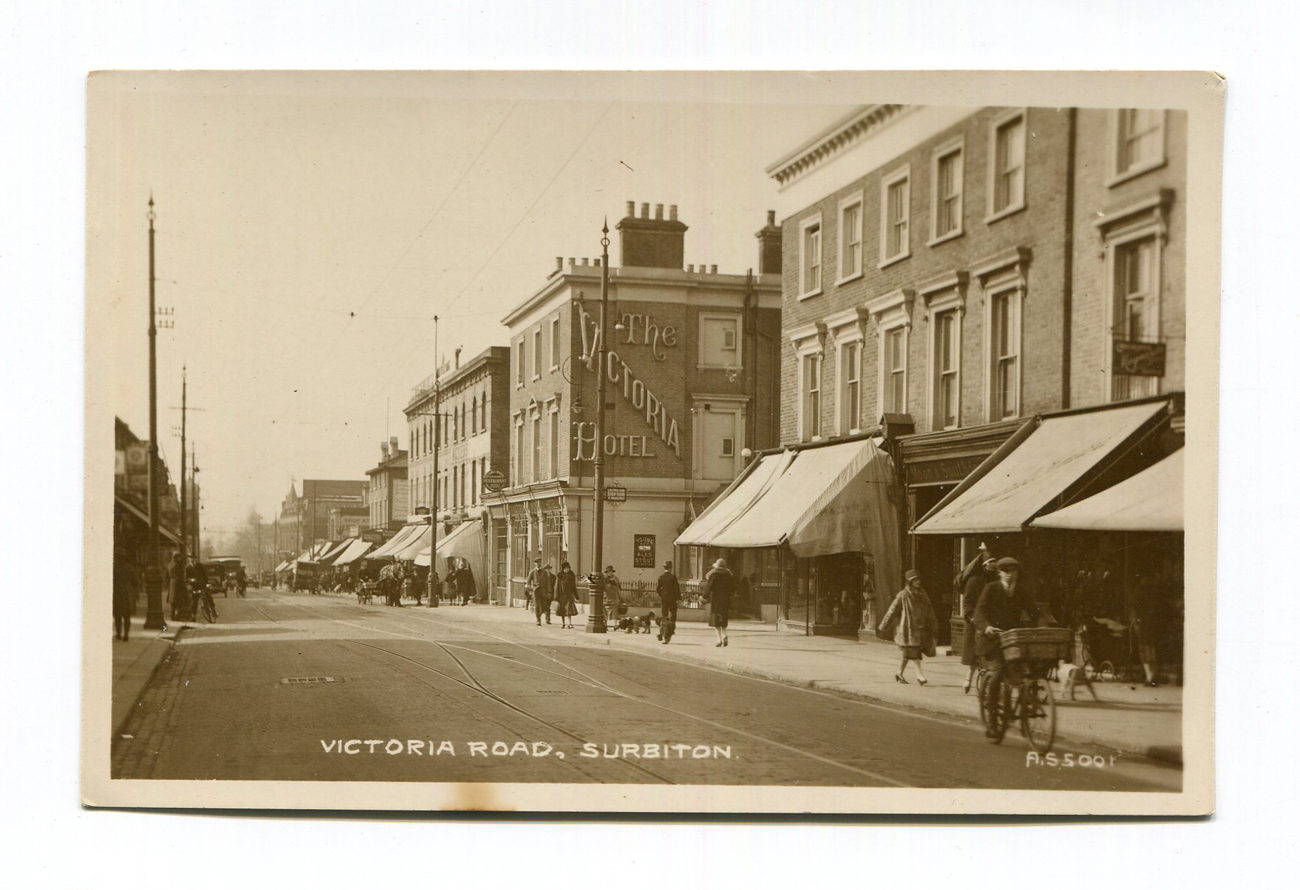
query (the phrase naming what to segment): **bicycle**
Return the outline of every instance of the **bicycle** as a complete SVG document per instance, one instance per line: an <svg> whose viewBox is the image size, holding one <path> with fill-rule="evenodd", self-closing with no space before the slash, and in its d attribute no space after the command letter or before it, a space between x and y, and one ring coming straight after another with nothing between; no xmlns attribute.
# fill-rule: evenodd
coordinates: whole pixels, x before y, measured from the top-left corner
<svg viewBox="0 0 1300 890"><path fill-rule="evenodd" d="M981 723L992 732L987 736L992 744L1001 744L1011 723L1018 723L1023 736L1035 751L1044 754L1051 750L1056 730L1056 705L1049 675L1060 658L1068 657L1074 634L1068 629L1050 628L1024 628L1001 632L1000 641L1005 665L998 702L990 714L985 691L993 673L982 667L977 680Z"/></svg>

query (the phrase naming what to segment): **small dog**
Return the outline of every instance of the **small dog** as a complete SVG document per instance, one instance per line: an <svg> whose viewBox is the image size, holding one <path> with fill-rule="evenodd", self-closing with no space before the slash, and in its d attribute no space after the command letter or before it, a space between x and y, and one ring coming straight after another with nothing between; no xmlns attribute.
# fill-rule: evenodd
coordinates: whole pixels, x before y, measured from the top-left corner
<svg viewBox="0 0 1300 890"><path fill-rule="evenodd" d="M1076 700L1076 687L1080 682L1086 687L1095 701L1099 700L1084 667L1065 662L1058 666L1058 675L1062 696L1068 693L1071 702Z"/></svg>
<svg viewBox="0 0 1300 890"><path fill-rule="evenodd" d="M656 614L651 610L649 613L636 619L637 623L637 633L649 634L653 625L656 623Z"/></svg>
<svg viewBox="0 0 1300 890"><path fill-rule="evenodd" d="M657 623L660 629L657 638L665 644L670 641L675 631L675 622L669 617L665 616L658 619Z"/></svg>
<svg viewBox="0 0 1300 890"><path fill-rule="evenodd" d="M654 619L654 613L652 612L647 615L634 617L626 616L618 619L617 629L629 634L636 633L649 633Z"/></svg>

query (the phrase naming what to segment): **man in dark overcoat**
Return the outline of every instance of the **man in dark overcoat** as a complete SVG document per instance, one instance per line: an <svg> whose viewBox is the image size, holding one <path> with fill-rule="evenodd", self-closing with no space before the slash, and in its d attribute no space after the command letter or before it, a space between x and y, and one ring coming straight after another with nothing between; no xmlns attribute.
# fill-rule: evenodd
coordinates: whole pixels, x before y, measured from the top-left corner
<svg viewBox="0 0 1300 890"><path fill-rule="evenodd" d="M678 605L680 598L680 588L678 580L673 571L673 561L666 561L663 565L664 570L657 580L657 591L660 601L662 613L662 619L658 639L666 645L669 641L674 632L677 619Z"/></svg>
<svg viewBox="0 0 1300 890"><path fill-rule="evenodd" d="M1043 617L1026 585L1020 580L1021 566L1017 559L1007 557L997 560L997 580L987 583L980 594L972 619L977 634L976 645L977 652L992 671L985 690L985 705L988 713L993 714L1001 696L1001 686L1005 668L999 635L1001 631L1022 627L1036 626ZM985 734L995 739L999 735L991 720Z"/></svg>

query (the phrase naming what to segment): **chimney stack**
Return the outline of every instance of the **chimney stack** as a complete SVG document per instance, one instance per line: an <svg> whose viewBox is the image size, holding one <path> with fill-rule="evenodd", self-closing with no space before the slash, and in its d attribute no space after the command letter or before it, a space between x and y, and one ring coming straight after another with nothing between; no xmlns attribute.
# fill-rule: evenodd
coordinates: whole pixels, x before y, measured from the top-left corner
<svg viewBox="0 0 1300 890"><path fill-rule="evenodd" d="M386 442L381 442L381 454L382 458L381 462L386 462L389 458L389 444Z"/></svg>
<svg viewBox="0 0 1300 890"><path fill-rule="evenodd" d="M455 369L459 369L460 355L463 347L458 346L454 351L455 360L454 367Z"/></svg>
<svg viewBox="0 0 1300 890"><path fill-rule="evenodd" d="M775 210L767 210L767 224L755 234L759 242L759 274L780 274L782 270L782 229L775 223Z"/></svg>
<svg viewBox="0 0 1300 890"><path fill-rule="evenodd" d="M400 450L398 437L392 435L389 442L389 451L392 457L396 458Z"/></svg>
<svg viewBox="0 0 1300 890"><path fill-rule="evenodd" d="M620 234L620 266L627 267L658 268L683 270L684 237L688 227L677 220L677 205L669 205L669 218L664 219L664 204L656 204L654 218L650 214L650 203L642 203L639 217L634 215L635 202L629 201L627 205L628 214L615 225Z"/></svg>

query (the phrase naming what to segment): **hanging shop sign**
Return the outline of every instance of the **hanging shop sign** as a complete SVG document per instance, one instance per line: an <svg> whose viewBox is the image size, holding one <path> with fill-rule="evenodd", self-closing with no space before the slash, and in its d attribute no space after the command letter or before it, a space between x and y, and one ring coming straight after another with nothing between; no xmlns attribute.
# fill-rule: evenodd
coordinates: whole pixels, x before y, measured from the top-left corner
<svg viewBox="0 0 1300 890"><path fill-rule="evenodd" d="M1113 341L1112 363L1113 373L1117 375L1130 376L1163 377L1165 373L1166 353L1166 343L1149 343L1117 339Z"/></svg>
<svg viewBox="0 0 1300 890"><path fill-rule="evenodd" d="M506 486L507 478L504 473L496 469L492 469L483 475L482 483L485 490L492 493L498 493Z"/></svg>
<svg viewBox="0 0 1300 890"><path fill-rule="evenodd" d="M604 489L604 498L606 502L613 504L621 504L626 502L627 498L627 490L621 483L614 481L606 485Z"/></svg>
<svg viewBox="0 0 1300 890"><path fill-rule="evenodd" d="M611 384L620 385L624 400L642 415L657 437L680 458L680 435L677 420L669 416L667 409L657 395L635 375L625 361L614 350L606 350L605 355L605 367L601 369ZM599 348L599 326L587 313L583 305L579 304L584 355L596 355Z"/></svg>
<svg viewBox="0 0 1300 890"><path fill-rule="evenodd" d="M635 534L634 539L634 568L653 568L655 564L655 552L656 540L654 534Z"/></svg>

